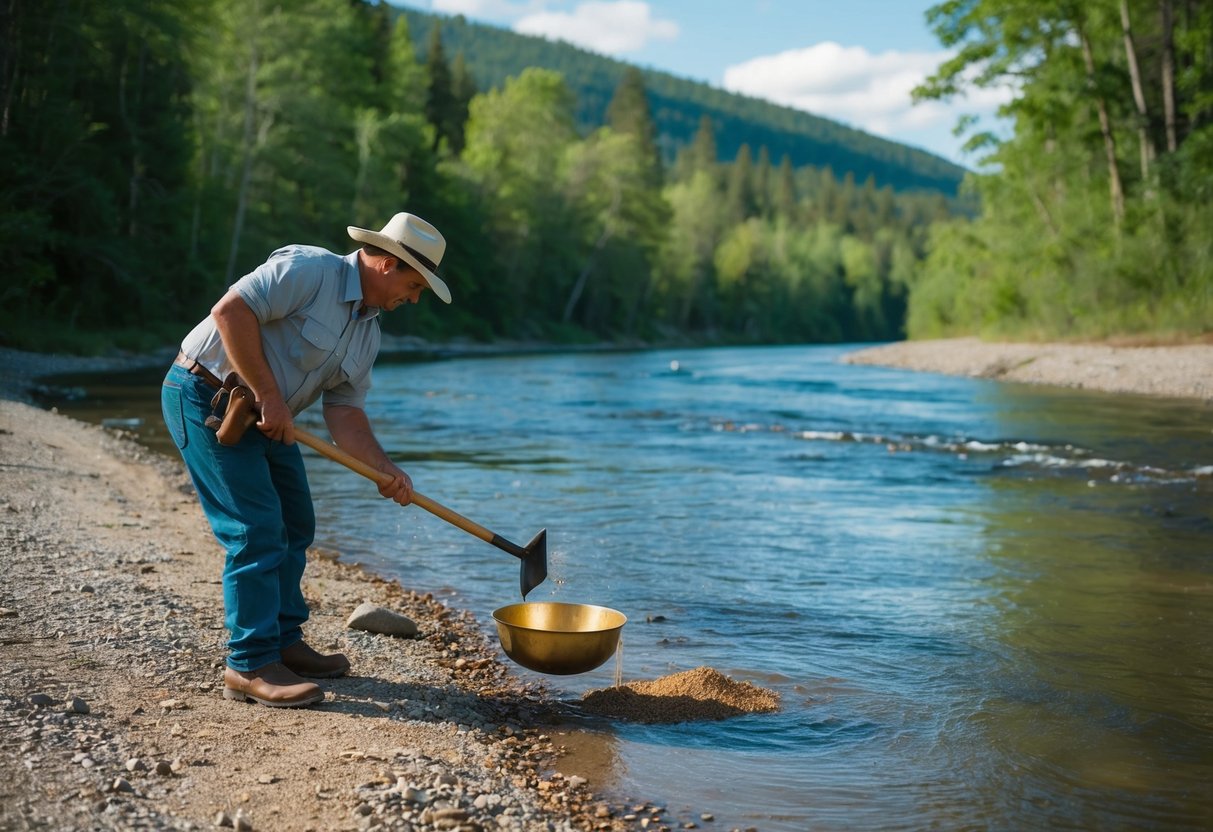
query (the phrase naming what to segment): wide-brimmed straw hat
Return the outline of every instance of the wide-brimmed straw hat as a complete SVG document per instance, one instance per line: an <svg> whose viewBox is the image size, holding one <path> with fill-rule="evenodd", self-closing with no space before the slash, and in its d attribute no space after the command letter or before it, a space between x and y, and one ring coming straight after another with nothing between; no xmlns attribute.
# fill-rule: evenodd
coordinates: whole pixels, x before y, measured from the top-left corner
<svg viewBox="0 0 1213 832"><path fill-rule="evenodd" d="M440 299L449 304L451 297L448 287L435 273L447 247L443 235L431 224L413 214L401 212L397 214L378 232L353 226L347 226L348 235L356 241L373 245L398 257L421 273L431 288Z"/></svg>

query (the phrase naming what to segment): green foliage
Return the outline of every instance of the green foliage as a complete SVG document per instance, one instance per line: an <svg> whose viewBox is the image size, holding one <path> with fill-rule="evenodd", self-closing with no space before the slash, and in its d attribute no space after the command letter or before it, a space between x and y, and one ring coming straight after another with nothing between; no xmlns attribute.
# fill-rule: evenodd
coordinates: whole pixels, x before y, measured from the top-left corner
<svg viewBox="0 0 1213 832"><path fill-rule="evenodd" d="M308 243L348 252L347 224L375 228L401 209L422 215L442 229L450 244L441 269L456 299L453 305L423 304L381 319L387 332L433 338L536 338L574 344L599 339L685 339L754 342L892 338L900 334L904 291L924 253L927 225L951 213L945 195L893 189L932 182L947 190L957 171L918 154L896 162L895 146L808 118L778 127L764 107L738 108L736 97L699 91L675 105L667 80L564 48L574 78L589 68L611 89L588 104L598 120L587 123L586 85L571 89L563 72L532 67L503 77L477 94L474 78L488 66L458 19L438 30L380 3L344 0L174 0L42 5L12 0L0 28L9 50L0 98L0 262L10 274L0 292L0 342L45 349L145 349L178 339L238 279L284 243ZM802 165L802 151L774 151L793 139L811 148L830 146L837 168ZM746 112L754 114L754 144L734 140ZM685 122L685 137L671 143L668 125ZM860 185L846 158L865 171ZM1184 235L1179 209L1170 228ZM821 135L806 140L806 123Z"/></svg>
<svg viewBox="0 0 1213 832"><path fill-rule="evenodd" d="M1000 337L1098 337L1135 333L1197 334L1213 330L1213 261L1209 231L1213 224L1213 71L1208 44L1213 41L1213 9L1166 0L1106 0L1086 4L1000 0L952 0L933 9L931 17L943 43L960 49L918 93L923 97L945 97L972 85L995 88L1013 78L1017 92L1005 109L1015 120L1014 136L989 143L988 172L972 179L984 210L978 219L936 227L910 298L908 329L915 337L977 332Z"/></svg>

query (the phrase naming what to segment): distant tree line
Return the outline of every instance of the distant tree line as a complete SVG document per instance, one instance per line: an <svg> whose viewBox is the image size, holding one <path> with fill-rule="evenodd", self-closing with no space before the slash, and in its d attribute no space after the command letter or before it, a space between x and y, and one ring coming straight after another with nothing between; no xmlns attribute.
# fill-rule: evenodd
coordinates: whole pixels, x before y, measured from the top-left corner
<svg viewBox="0 0 1213 832"><path fill-rule="evenodd" d="M946 98L971 87L1011 86L1015 95L1004 111L1015 125L1010 139L977 132L969 144L988 154L988 172L972 179L984 210L977 219L942 223L933 228L929 255L912 286L908 329L915 336L981 332L999 336L1099 337L1123 333L1194 334L1213 331L1213 4L1191 0L950 0L933 7L928 16L942 43L957 52L917 93L924 98Z"/></svg>
<svg viewBox="0 0 1213 832"><path fill-rule="evenodd" d="M0 24L0 260L0 342L61 350L108 332L120 344L139 348L171 342L243 274L281 244L304 241L348 252L347 224L377 227L399 209L433 220L451 243L442 270L456 298L451 307L428 303L384 319L391 331L433 338L754 342L866 340L896 338L903 332L906 296L933 225L953 215L942 193L906 192L821 165L793 165L786 153L773 160L769 147L742 142L728 160L720 160L715 125L706 117L673 160L659 146L644 76L634 68L621 76L599 126L578 129L575 97L559 72L532 67L492 88L477 90L465 53L449 54L437 25L427 34L424 60L419 59L406 16L364 0L171 0L64 4L11 0Z"/></svg>
<svg viewBox="0 0 1213 832"><path fill-rule="evenodd" d="M746 143L754 150L764 145L773 160L787 155L795 168L808 165L852 172L860 182L872 175L879 186L890 185L897 191L922 189L955 194L965 173L964 169L935 155L842 124L827 117L728 92L700 82L649 69L644 69L567 44L468 21L461 16L446 18L407 8L398 12L406 16L420 55L426 59L436 29L442 29L442 42L452 51L470 56L469 68L481 89L497 87L529 66L558 70L575 96L575 121L582 134L603 124L607 109L625 73L639 71L647 92L659 146L667 164L695 137L705 115L710 118L721 159L732 160Z"/></svg>

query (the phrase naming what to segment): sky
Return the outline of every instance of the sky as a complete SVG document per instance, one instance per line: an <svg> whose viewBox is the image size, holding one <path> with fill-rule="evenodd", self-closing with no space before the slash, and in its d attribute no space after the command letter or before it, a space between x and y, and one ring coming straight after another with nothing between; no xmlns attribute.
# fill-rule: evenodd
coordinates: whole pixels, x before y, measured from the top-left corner
<svg viewBox="0 0 1213 832"><path fill-rule="evenodd" d="M392 0L397 4L446 15L462 14L470 20L573 44L614 58L816 114L918 148L972 168L978 160L960 150L964 140L952 134L960 115L976 115L981 129L996 128L994 114L1004 95L983 90L962 100L912 105L910 91L948 57L926 24L925 13L935 3L912 0L597 0Z"/></svg>

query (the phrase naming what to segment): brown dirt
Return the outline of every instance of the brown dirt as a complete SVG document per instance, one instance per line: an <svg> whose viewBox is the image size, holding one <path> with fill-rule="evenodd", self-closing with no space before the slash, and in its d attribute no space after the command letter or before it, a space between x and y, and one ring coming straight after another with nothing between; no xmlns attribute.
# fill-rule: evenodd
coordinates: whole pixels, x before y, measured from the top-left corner
<svg viewBox="0 0 1213 832"><path fill-rule="evenodd" d="M772 712L778 709L779 695L748 682L738 682L709 667L700 667L649 681L632 682L621 686L590 691L582 696L582 708L588 712L617 719L647 723L673 723L697 720L717 720L750 713Z"/></svg>

